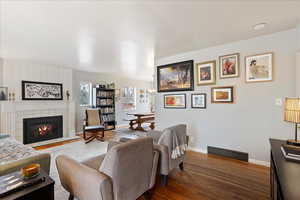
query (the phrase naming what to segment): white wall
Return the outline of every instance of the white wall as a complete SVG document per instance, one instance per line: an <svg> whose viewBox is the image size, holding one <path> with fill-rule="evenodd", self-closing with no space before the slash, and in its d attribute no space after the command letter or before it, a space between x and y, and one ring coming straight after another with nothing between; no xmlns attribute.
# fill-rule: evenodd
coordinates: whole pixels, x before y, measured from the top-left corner
<svg viewBox="0 0 300 200"><path fill-rule="evenodd" d="M63 84L64 95L64 99L66 99L65 91L68 90L72 93L72 69L64 68L63 67L31 62L27 61L19 60L15 60L3 59L3 84L9 88L9 92L14 92L16 95L16 101L20 101L22 99L21 86L21 80L30 81L35 81L61 83Z"/></svg>
<svg viewBox="0 0 300 200"><path fill-rule="evenodd" d="M73 85L74 98L76 105L76 132L81 132L82 130L83 119L85 118L85 109L88 107L83 107L79 105L79 90L80 82L83 81L91 82L92 84L115 83L115 87L119 89L125 87L135 87L139 89L152 88L151 82L138 80L130 79L123 77L119 74L94 73L90 72L79 71L75 70L74 72ZM127 117L127 111L122 110L120 102L116 102L116 117L117 125L128 125L128 122L123 120ZM134 112L150 112L150 103L139 103L138 91L137 93L137 108Z"/></svg>
<svg viewBox="0 0 300 200"><path fill-rule="evenodd" d="M281 138L283 139L292 138L293 134L293 125L283 121L283 106L275 106L275 99L280 98L283 100L285 96L295 96L296 92L296 47L297 31L295 29L274 34L215 47L200 50L177 55L156 60L156 66L176 62L193 59L195 63L213 60L218 60L218 56L234 53L240 53L241 60L240 73L240 78L226 79L219 80L219 72L217 64L217 84L209 86L195 86L195 92L175 92L178 93L187 93L187 109L163 109L163 97L164 93L158 93L156 100L156 118L158 130L179 123L184 123L188 125L188 132L191 137L190 147L205 151L208 145L246 152L248 152L251 159L265 161L269 161L269 138ZM244 56L273 51L274 52L275 70L274 81L270 82L256 83L245 83ZM236 97L234 104L210 104L210 88L216 86L233 86L235 87ZM204 92L207 93L207 109L203 110L195 109L191 109L190 102L190 93Z"/></svg>
<svg viewBox="0 0 300 200"><path fill-rule="evenodd" d="M297 83L296 81L297 96L300 97L300 23L297 27L297 30L296 28L298 38L296 39L298 39L297 42L298 40L297 45L297 66L296 64L297 71L296 73L297 77L296 79Z"/></svg>

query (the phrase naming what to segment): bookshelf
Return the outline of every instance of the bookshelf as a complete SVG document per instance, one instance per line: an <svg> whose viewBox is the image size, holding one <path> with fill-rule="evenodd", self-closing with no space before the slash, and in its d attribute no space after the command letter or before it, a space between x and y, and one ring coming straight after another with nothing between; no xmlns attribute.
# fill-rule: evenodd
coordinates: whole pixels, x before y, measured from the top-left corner
<svg viewBox="0 0 300 200"><path fill-rule="evenodd" d="M104 122L105 130L114 130L116 125L115 116L115 91L114 89L98 88L93 88L93 106L100 109L101 113L101 120Z"/></svg>

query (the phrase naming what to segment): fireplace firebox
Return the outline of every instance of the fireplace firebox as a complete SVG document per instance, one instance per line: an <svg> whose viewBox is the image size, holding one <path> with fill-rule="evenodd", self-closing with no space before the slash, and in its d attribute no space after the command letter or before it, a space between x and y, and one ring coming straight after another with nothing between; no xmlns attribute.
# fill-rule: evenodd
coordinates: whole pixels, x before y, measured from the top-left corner
<svg viewBox="0 0 300 200"><path fill-rule="evenodd" d="M48 116L50 117L29 118L27 118L23 119L23 143L25 144L29 144L42 141L59 138L63 137L63 117L61 116Z"/></svg>

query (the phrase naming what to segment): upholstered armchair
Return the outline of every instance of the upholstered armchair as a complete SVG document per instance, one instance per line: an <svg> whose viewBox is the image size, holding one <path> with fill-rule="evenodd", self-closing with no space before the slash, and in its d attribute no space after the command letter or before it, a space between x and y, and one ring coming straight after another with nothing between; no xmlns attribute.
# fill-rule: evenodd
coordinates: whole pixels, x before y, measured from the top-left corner
<svg viewBox="0 0 300 200"><path fill-rule="evenodd" d="M173 150L171 146L172 140L172 134L180 133L182 135L186 137L186 143L188 144L189 137L187 135L187 129L185 124L180 124L165 129L162 131L148 131L147 136L151 136L154 140L155 145L154 146L159 152L160 153L159 166L160 173L162 177L163 185L167 185L168 179L168 175L174 168L179 167L182 171L183 169L183 164L185 156L185 154L182 155L176 158L172 158L172 150Z"/></svg>
<svg viewBox="0 0 300 200"><path fill-rule="evenodd" d="M101 119L101 113L99 109L87 109L86 112L86 119L84 120L83 127L83 137L87 144L88 143L92 141L92 140L97 139L101 141L103 140L105 127L103 122ZM86 132L90 132L94 133L92 135L88 137L86 136ZM102 134L102 136L101 136L97 133L101 132Z"/></svg>
<svg viewBox="0 0 300 200"><path fill-rule="evenodd" d="M65 156L60 156L56 158L56 163L62 185L70 194L70 199L77 198L81 200L134 200L141 196L154 186L155 182L156 173L159 153L154 150L152 138L146 137L119 144L117 143L109 144L107 154L95 157L81 163Z"/></svg>

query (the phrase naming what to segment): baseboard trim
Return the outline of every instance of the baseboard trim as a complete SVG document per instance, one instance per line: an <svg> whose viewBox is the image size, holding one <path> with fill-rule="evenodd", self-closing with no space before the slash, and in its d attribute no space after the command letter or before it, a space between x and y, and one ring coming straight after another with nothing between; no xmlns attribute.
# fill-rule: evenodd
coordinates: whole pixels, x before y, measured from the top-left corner
<svg viewBox="0 0 300 200"><path fill-rule="evenodd" d="M263 166L270 167L270 162L258 160L249 158L249 163L250 163ZM207 154L207 150L205 149L196 148L192 147L188 147L188 150L201 153L206 154Z"/></svg>

